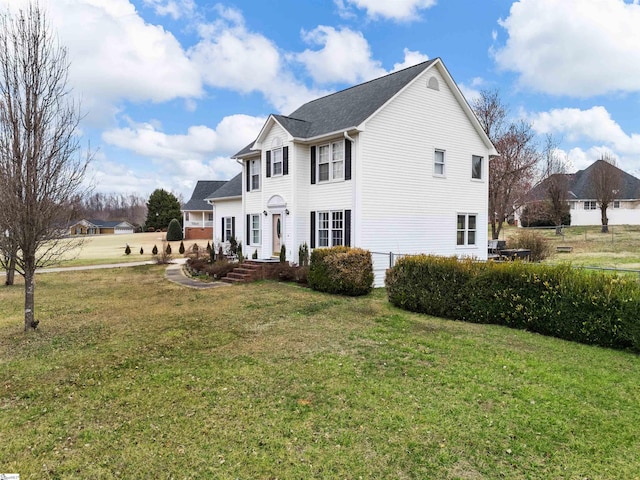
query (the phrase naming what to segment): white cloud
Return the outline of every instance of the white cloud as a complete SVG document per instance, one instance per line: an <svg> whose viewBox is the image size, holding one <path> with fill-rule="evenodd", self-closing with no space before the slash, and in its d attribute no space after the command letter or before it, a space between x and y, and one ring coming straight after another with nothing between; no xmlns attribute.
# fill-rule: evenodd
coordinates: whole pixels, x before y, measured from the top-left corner
<svg viewBox="0 0 640 480"><path fill-rule="evenodd" d="M40 2L46 10L49 21L63 44L68 48L70 62L70 83L75 92L82 100L83 109L89 112L89 121L102 122L117 113L119 102L124 100L161 102L182 97L193 98L202 95L202 87L199 75L175 37L160 26L148 24L138 14L130 0L44 0ZM12 8L25 8L28 4L28 0L12 0Z"/></svg>
<svg viewBox="0 0 640 480"><path fill-rule="evenodd" d="M394 64L393 72L401 70L418 64L429 60L428 56L418 51L412 51L407 48L404 48L404 58L403 62Z"/></svg>
<svg viewBox="0 0 640 480"><path fill-rule="evenodd" d="M307 50L296 55L296 59L305 65L308 72L316 83L356 83L386 74L385 70L381 67L381 63L372 59L369 44L362 34L346 28L338 30L329 26L320 26L309 32L302 31L302 38L309 44L323 46L320 50Z"/></svg>
<svg viewBox="0 0 640 480"><path fill-rule="evenodd" d="M383 18L392 19L398 21L408 21L420 19L419 14L420 10L428 9L436 4L436 0L396 0L392 1L388 0L334 0L342 17L347 17L351 15L349 5L359 9L363 9L367 11L367 15L373 18Z"/></svg>
<svg viewBox="0 0 640 480"><path fill-rule="evenodd" d="M149 123L137 123L131 122L129 127L109 130L103 133L102 138L105 143L125 149L139 155L157 160L167 160L183 165L195 160L201 163L208 157L226 155L229 163L228 156L234 154L255 139L266 119L244 115L233 115L224 118L218 125L215 130L203 125L189 127L186 134L168 134L163 132L158 124Z"/></svg>
<svg viewBox="0 0 640 480"><path fill-rule="evenodd" d="M311 90L295 79L288 69L283 57L275 44L263 35L247 31L241 11L217 5L217 9L220 19L213 23L199 25L199 30L202 40L189 51L190 58L197 65L206 84L214 87L230 89L244 93L261 92L269 102L280 111L287 113L301 104L327 92Z"/></svg>
<svg viewBox="0 0 640 480"><path fill-rule="evenodd" d="M184 16L191 15L195 10L195 4L193 0L143 0L144 4L153 8L156 14L163 16L169 15L174 19L178 19Z"/></svg>
<svg viewBox="0 0 640 480"><path fill-rule="evenodd" d="M509 35L506 44L493 50L498 66L503 69L519 72L521 85L543 92L576 96L588 96L618 91L627 92L640 91L640 5L619 0L519 0L512 4L509 16L499 22Z"/></svg>
<svg viewBox="0 0 640 480"><path fill-rule="evenodd" d="M608 111L603 106L596 106L587 110L572 108L554 109L550 111L535 114L531 116L534 129L541 134L551 133L555 135L560 135L570 142L584 141L602 143L609 146L619 153L629 155L640 155L640 134L626 134L618 123L614 121Z"/></svg>

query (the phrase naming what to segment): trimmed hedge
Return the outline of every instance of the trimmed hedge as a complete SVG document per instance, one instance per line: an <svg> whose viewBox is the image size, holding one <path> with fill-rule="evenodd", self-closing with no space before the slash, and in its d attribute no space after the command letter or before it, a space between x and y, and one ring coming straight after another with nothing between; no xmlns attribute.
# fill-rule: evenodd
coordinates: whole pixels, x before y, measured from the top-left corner
<svg viewBox="0 0 640 480"><path fill-rule="evenodd" d="M400 308L441 317L479 323L499 324L578 342L616 348L629 348L640 352L640 286L636 279L574 269L570 265L548 266L518 262L496 263L421 255L401 259L387 273L385 281L390 302Z"/></svg>
<svg viewBox="0 0 640 480"><path fill-rule="evenodd" d="M362 249L339 246L328 248L314 249L311 255L308 276L308 284L312 289L329 293L353 296L366 295L372 291L374 278L371 252Z"/></svg>

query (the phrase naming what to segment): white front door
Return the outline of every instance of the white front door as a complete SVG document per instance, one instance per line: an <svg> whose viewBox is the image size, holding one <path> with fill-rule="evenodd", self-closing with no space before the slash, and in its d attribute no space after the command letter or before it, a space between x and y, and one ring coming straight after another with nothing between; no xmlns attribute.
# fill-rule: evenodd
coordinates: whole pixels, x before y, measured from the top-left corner
<svg viewBox="0 0 640 480"><path fill-rule="evenodd" d="M273 247L272 252L274 256L279 256L281 247L281 236L282 232L281 215L279 214L272 214L272 243Z"/></svg>

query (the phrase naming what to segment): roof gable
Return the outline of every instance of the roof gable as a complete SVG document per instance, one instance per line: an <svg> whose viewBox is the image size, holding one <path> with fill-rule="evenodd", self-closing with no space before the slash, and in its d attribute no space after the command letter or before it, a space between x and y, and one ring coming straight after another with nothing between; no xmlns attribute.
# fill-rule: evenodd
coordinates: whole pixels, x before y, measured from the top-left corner
<svg viewBox="0 0 640 480"><path fill-rule="evenodd" d="M436 58L375 79L317 99L304 104L289 115L270 115L254 143L259 145L274 123L278 123L295 139L309 140L326 135L359 128L372 116L431 67L437 67L476 130L493 153L497 153L462 94L439 58ZM233 157L245 156L251 151L251 147L247 146Z"/></svg>
<svg viewBox="0 0 640 480"><path fill-rule="evenodd" d="M226 181L217 181L201 180L197 182L190 200L182 207L182 211L206 211L211 210L211 206L204 200L228 182Z"/></svg>

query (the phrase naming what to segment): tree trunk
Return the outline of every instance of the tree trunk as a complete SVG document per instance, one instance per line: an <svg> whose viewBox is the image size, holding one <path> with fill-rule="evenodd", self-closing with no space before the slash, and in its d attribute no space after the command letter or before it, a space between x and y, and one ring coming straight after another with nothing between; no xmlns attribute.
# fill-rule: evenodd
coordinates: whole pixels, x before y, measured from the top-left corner
<svg viewBox="0 0 640 480"><path fill-rule="evenodd" d="M7 286L14 285L15 272L16 262L16 252L12 252L9 261L8 267L6 271L6 279L5 283Z"/></svg>
<svg viewBox="0 0 640 480"><path fill-rule="evenodd" d="M607 208L605 207L601 207L601 220L602 224L601 233L607 233L609 232L608 227L608 219L606 214L607 210Z"/></svg>
<svg viewBox="0 0 640 480"><path fill-rule="evenodd" d="M35 288L35 269L25 269L25 305L24 328L25 332L31 328L35 328L34 304L35 296L34 298Z"/></svg>
<svg viewBox="0 0 640 480"><path fill-rule="evenodd" d="M499 238L499 229L496 228L496 221L493 219L492 218L491 225L491 229L492 239L496 240L497 239Z"/></svg>

